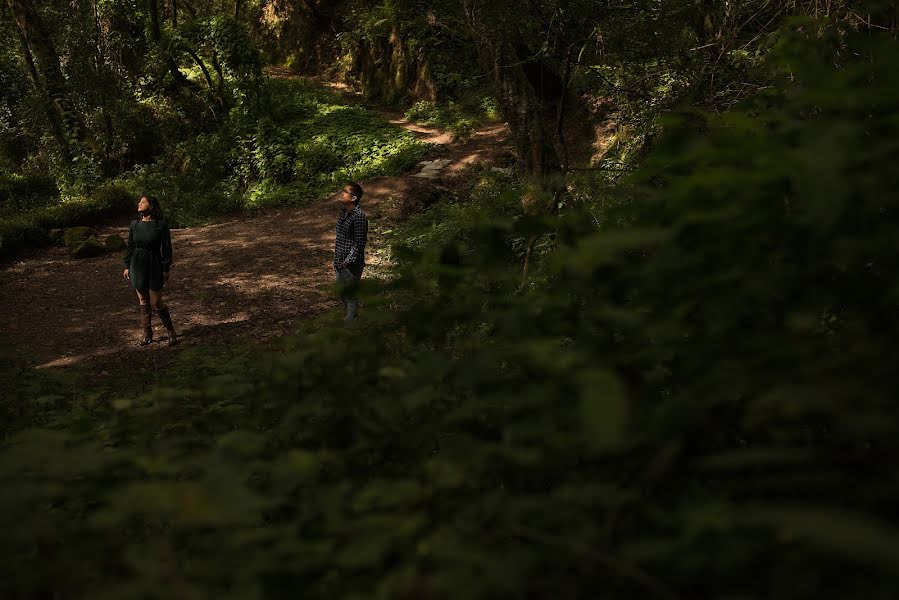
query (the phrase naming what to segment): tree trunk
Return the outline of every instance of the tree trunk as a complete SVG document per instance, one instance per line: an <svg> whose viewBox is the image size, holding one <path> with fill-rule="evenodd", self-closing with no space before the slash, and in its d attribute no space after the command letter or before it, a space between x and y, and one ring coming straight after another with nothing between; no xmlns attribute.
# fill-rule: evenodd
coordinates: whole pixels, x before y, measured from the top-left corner
<svg viewBox="0 0 899 600"><path fill-rule="evenodd" d="M182 5L185 11L189 14L191 18L197 18L197 13L196 8L192 5L186 0L182 0Z"/></svg>
<svg viewBox="0 0 899 600"><path fill-rule="evenodd" d="M493 89L505 118L510 126L513 140L529 174L545 174L559 169L560 162L553 143L552 127L545 119L545 108L523 67L525 63L513 47L510 32L503 27L487 22L482 10L483 6L481 0L462 0L467 22L472 32L480 61L490 77Z"/></svg>
<svg viewBox="0 0 899 600"><path fill-rule="evenodd" d="M214 68L217 74L218 80L218 94L220 98L224 101L224 78L221 64L218 58L217 51L213 50L212 56L212 60Z"/></svg>
<svg viewBox="0 0 899 600"><path fill-rule="evenodd" d="M150 17L150 28L152 41L159 46L161 40L161 30L157 0L147 0ZM176 88L189 87L190 83L180 70L174 61L168 54L165 59L167 70L171 73Z"/></svg>
<svg viewBox="0 0 899 600"><path fill-rule="evenodd" d="M568 98L568 93L571 80L571 75L574 47L569 45L567 53L563 76L563 92L559 100L558 107L556 129L556 138L557 144L561 158L561 170L566 172L570 165L568 145L564 133L564 120L566 109L566 101Z"/></svg>
<svg viewBox="0 0 899 600"><path fill-rule="evenodd" d="M157 0L148 0L148 7L150 18L151 37L154 42L159 42L161 39L161 31L159 19L159 13Z"/></svg>
<svg viewBox="0 0 899 600"><path fill-rule="evenodd" d="M215 87L207 67L198 54L192 48L186 48L186 51L199 67L207 83L210 93L214 93Z"/></svg>
<svg viewBox="0 0 899 600"><path fill-rule="evenodd" d="M42 100L53 133L60 145L67 161L71 160L70 140L83 141L84 132L80 117L71 105L66 94L66 82L61 69L59 57L39 15L29 0L7 0L20 40L23 52L32 82L38 95Z"/></svg>

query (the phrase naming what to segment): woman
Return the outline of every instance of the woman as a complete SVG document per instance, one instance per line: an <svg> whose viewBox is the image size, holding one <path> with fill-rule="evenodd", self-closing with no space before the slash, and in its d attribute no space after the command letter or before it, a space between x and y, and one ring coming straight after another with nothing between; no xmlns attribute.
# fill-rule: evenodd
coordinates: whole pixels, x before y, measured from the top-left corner
<svg viewBox="0 0 899 600"><path fill-rule="evenodd" d="M128 248L124 258L125 267L123 277L136 291L139 302L144 335L140 345L144 346L153 342L153 332L151 324L151 308L155 310L169 334L169 347L178 342L169 311L163 300L163 286L168 281L172 258L171 232L167 224L162 218L162 212L158 201L154 196L140 195L137 209L142 218L131 222L129 230Z"/></svg>

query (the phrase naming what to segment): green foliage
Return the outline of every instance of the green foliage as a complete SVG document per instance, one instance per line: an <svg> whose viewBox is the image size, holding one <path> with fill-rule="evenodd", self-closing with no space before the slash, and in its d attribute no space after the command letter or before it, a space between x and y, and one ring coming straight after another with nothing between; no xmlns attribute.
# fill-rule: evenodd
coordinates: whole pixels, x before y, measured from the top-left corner
<svg viewBox="0 0 899 600"><path fill-rule="evenodd" d="M318 321L270 351L248 348L190 351L157 376L166 381L143 395L121 389L102 403L65 385L32 379L15 390L0 452L0 595L12 597L143 598L183 596L256 598L453 597L892 599L899 565L899 525L894 514L899 484L890 467L897 450L893 346L899 330L897 171L893 167L899 120L899 47L890 38L847 34L839 40L840 65L804 23L778 36L771 88L721 114L686 108L665 123L665 133L638 172L583 211L569 206L558 219L524 217L517 209L520 183L487 173L472 185L473 201L439 204L395 233L396 277L379 287L363 280L364 319L351 328ZM297 152L281 129L294 120L311 129L302 151L327 166L331 147L349 153L318 119L355 119L354 110L315 103L290 105L250 133L245 174L265 161L286 178L279 153ZM517 241L537 235L554 238L553 252L542 262L540 284L521 289ZM217 155L187 149L185 159Z"/></svg>
<svg viewBox="0 0 899 600"><path fill-rule="evenodd" d="M80 224L85 225L93 224L105 217L124 215L134 207L136 194L121 186L109 183L88 193L54 197L38 196L31 209L10 211L0 216L0 257L8 257L25 246L46 244L49 240L47 231L57 228L65 228Z"/></svg>
<svg viewBox="0 0 899 600"><path fill-rule="evenodd" d="M236 106L219 128L190 138L172 146L152 163L138 166L95 189L68 188L61 199L52 177L4 174L0 181L0 253L7 255L26 245L45 243L47 229L90 223L103 216L122 215L133 209L137 193L151 193L161 200L168 222L177 227L207 223L223 215L263 206L302 205L332 190L346 180L401 173L413 167L427 150L413 135L386 122L382 117L294 79L269 81L268 117L258 119L243 106Z"/></svg>
<svg viewBox="0 0 899 600"><path fill-rule="evenodd" d="M438 207L459 229L397 247L398 278L377 292L364 285L365 319L355 329L316 324L267 355L191 356L173 370L172 386L72 409L46 428L23 430L8 438L2 455L3 591L12 595L42 595L62 588L75 597L150 597L174 577L186 594L252 597L523 597L539 589L567 597L643 597L891 598L899 552L899 532L893 515L898 485L883 468L896 451L892 347L897 330L896 170L883 168L897 131L896 41L852 40L852 47L878 58L836 70L792 42L788 60L796 82L725 115L698 113L674 125L634 179L635 200L611 210L599 229L581 211L552 222L509 216L515 198L489 209L509 183L479 182L480 206L494 217L464 220L465 206ZM557 237L556 249L543 266L547 284L516 293L519 277L510 241L542 232Z"/></svg>
<svg viewBox="0 0 899 600"><path fill-rule="evenodd" d="M154 15L149 7L166 8L158 3L124 2L77 3L71 6L55 1L35 5L29 15L31 34L25 45L19 43L18 25L8 18L6 6L0 21L0 78L4 85L0 100L0 215L4 254L26 244L40 241L43 223L65 227L106 209L106 200L93 198L95 192L117 181L137 189L160 178L171 178L172 157L184 146L204 163L203 183L222 180L228 162L203 152L208 149L227 155L234 133L231 121L253 119L265 97L261 53L244 24L228 17L188 9L192 17L182 14L178 25L169 24L165 14ZM228 186L206 186L230 200L224 201L197 194L200 206L175 210L188 220L215 213L214 205L225 211L240 205L240 196ZM38 193L21 177L5 173L49 173L50 186L62 190ZM191 67L206 75L198 85L183 72ZM28 75L36 66L37 79Z"/></svg>
<svg viewBox="0 0 899 600"><path fill-rule="evenodd" d="M522 183L515 178L496 172L488 171L477 174L466 188L458 191L455 197L448 197L417 214L413 214L388 234L393 254L399 257L430 251L439 251L458 242L470 244L472 235L482 224L507 219L508 215L520 213L520 201L523 190Z"/></svg>
<svg viewBox="0 0 899 600"><path fill-rule="evenodd" d="M135 189L150 190L159 197L170 223L178 227L206 223L224 214L265 206L302 205L331 191L346 180L400 173L415 165L426 149L410 133L391 125L379 116L298 80L272 80L267 83L268 96L265 117L259 118L236 108L220 129L181 143L154 164L137 168L121 177L123 183Z"/></svg>
<svg viewBox="0 0 899 600"><path fill-rule="evenodd" d="M454 102L443 105L424 100L416 102L406 111L405 116L407 120L448 130L457 138L468 138L483 122L485 118L490 119L492 114L495 119L498 112L495 101L489 98L484 98L481 102L481 110L477 111L464 107Z"/></svg>
<svg viewBox="0 0 899 600"><path fill-rule="evenodd" d="M0 171L0 216L7 217L44 205L50 200L59 197L59 191L54 180L44 174L25 174Z"/></svg>
<svg viewBox="0 0 899 600"><path fill-rule="evenodd" d="M479 104L480 109L482 110L485 117L488 121L499 121L502 116L498 103L493 97L484 97Z"/></svg>
<svg viewBox="0 0 899 600"><path fill-rule="evenodd" d="M326 193L347 180L400 173L413 167L425 152L425 147L416 141L412 134L389 124L379 116L297 81L274 80L269 83L271 117L259 120L253 135L241 135L239 145L231 152L232 168L237 177L235 184L248 190L247 201L251 206L285 203L295 204L302 203ZM282 190L277 185L287 185Z"/></svg>
<svg viewBox="0 0 899 600"><path fill-rule="evenodd" d="M333 46L340 50L337 57L338 74L361 86L366 94L382 102L398 106L425 98L438 99L442 101L457 101L470 94L485 94L485 80L480 78L477 57L468 32L460 25L464 19L461 3L411 0L394 0L373 3L354 1L348 3L342 15L343 30L336 35ZM329 44L327 32L317 31L316 35L325 37Z"/></svg>
<svg viewBox="0 0 899 600"><path fill-rule="evenodd" d="M223 95L229 88L237 103L250 107L259 102L263 84L262 55L258 47L242 24L231 18L220 16L194 20L171 32L172 49L185 53L184 62L200 61L205 69L204 77L208 75L211 81L203 82L209 87L208 92L215 100L223 105L230 105L231 101ZM215 72L210 74L210 68Z"/></svg>

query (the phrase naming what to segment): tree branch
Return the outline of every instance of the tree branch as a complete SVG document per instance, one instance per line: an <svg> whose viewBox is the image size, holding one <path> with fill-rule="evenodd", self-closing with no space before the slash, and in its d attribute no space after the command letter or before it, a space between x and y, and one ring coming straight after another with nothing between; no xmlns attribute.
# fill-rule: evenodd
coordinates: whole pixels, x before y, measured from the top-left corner
<svg viewBox="0 0 899 600"><path fill-rule="evenodd" d="M190 57L195 61L200 68L207 82L210 91L214 90L215 86L211 78L211 76L207 68L202 60L196 52L190 48L186 46L185 50Z"/></svg>

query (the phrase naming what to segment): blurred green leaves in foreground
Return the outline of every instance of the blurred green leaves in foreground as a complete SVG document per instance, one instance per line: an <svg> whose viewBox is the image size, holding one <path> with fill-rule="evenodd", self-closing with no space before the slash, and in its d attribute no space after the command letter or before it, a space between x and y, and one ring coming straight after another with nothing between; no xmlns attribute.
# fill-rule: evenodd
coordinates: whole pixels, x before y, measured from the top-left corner
<svg viewBox="0 0 899 600"><path fill-rule="evenodd" d="M899 248L896 244L899 130L899 46L890 39L845 36L842 65L785 34L778 64L790 65L782 84L725 114L681 114L599 227L577 210L541 226L554 245L529 288L516 294L521 276L509 240L532 234L534 221L493 220L460 233L431 254L407 249L395 280L381 287L365 282L365 319L352 328L317 327L229 374L100 406L75 406L41 418L42 427L7 433L0 456L0 596L7 598L766 598L893 598L899 582L899 527L893 509L899 496L895 342L899 323Z"/></svg>

